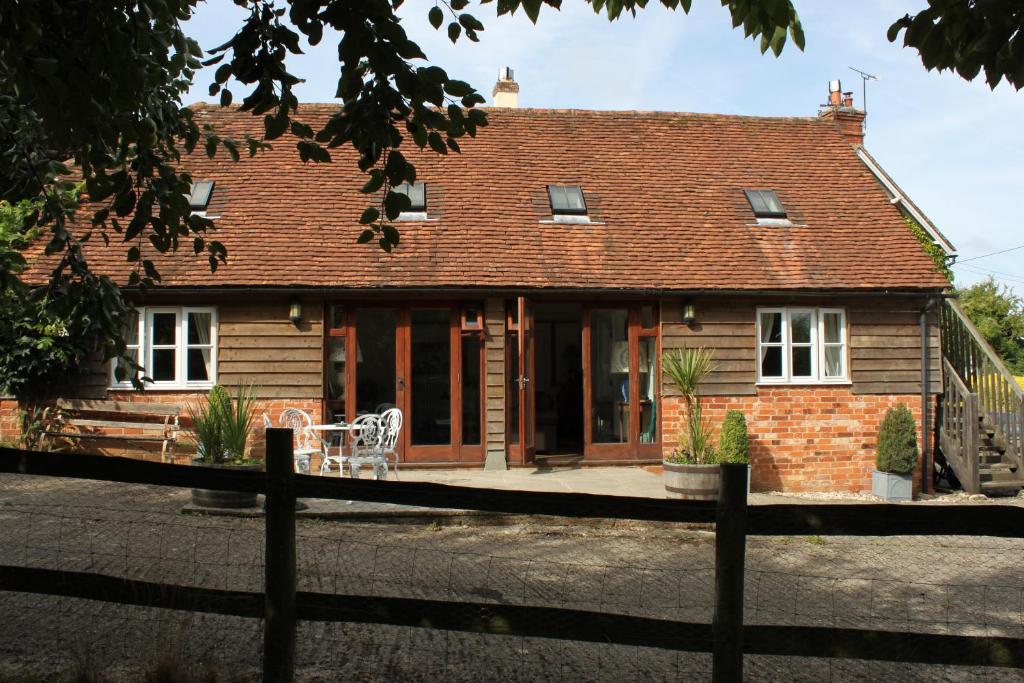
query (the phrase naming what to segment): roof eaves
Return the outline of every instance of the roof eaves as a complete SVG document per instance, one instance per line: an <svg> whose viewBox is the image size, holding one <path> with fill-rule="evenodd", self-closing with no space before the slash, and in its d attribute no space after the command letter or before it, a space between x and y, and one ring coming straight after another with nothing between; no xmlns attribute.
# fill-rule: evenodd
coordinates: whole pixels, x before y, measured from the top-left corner
<svg viewBox="0 0 1024 683"><path fill-rule="evenodd" d="M867 151L863 146L858 146L855 150L858 157L893 197L893 202L898 204L919 223L932 238L951 256L957 256L957 249L911 199L906 194L895 181Z"/></svg>

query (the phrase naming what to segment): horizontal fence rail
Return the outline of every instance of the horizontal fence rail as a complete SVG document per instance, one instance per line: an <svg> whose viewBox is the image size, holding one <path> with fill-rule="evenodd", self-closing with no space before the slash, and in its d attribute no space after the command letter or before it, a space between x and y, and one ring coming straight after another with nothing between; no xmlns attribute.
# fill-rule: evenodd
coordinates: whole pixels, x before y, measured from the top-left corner
<svg viewBox="0 0 1024 683"><path fill-rule="evenodd" d="M380 502L434 508L477 510L496 513L587 517L685 523L713 523L716 515L715 503L604 495L497 490L414 482L385 482L295 474L295 492L297 497ZM992 505L820 504L775 504L749 506L746 535L853 535L876 536L913 535L973 535L1024 539L1024 508ZM266 476L263 472L237 471L140 461L118 457L38 452L0 447L0 472L88 479L166 486L266 493Z"/></svg>
<svg viewBox="0 0 1024 683"><path fill-rule="evenodd" d="M526 637L657 648L665 650L712 653L712 624L557 608L390 597L300 592L296 592L296 617L303 621L358 623L447 630L490 635ZM1024 640L1001 637L963 636L845 628L748 624L743 627L744 654L834 658L949 665L1024 668ZM0 565L0 590L53 595L130 605L209 613L248 618L262 618L264 593L169 585L98 574Z"/></svg>

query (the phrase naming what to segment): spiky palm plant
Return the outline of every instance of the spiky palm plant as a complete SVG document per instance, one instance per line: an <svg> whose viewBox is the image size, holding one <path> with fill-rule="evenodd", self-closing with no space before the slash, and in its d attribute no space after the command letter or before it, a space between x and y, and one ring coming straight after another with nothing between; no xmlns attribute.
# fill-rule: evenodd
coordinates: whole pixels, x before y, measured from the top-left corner
<svg viewBox="0 0 1024 683"><path fill-rule="evenodd" d="M701 347L693 348L684 347L664 354L662 358L662 365L671 380L679 390L686 404L687 418L686 431L681 433L680 441L681 449L669 456L670 461L700 464L715 464L715 451L710 426L704 418L698 392L699 385L714 368L713 351Z"/></svg>

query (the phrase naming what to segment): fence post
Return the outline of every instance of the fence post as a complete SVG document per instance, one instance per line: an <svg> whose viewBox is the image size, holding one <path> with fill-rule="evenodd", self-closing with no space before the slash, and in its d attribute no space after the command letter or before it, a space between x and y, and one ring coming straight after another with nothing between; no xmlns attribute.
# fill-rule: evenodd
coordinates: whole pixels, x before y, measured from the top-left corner
<svg viewBox="0 0 1024 683"><path fill-rule="evenodd" d="M279 683L291 683L294 679L296 636L296 572L294 463L293 458L292 431L288 429L268 428L266 432L266 461L267 493L265 503L265 593L263 671L263 680Z"/></svg>
<svg viewBox="0 0 1024 683"><path fill-rule="evenodd" d="M738 682L743 680L743 622L745 555L747 516L747 490L748 468L747 464L722 464L716 520L715 553L715 606L713 620L713 641L712 680L717 683Z"/></svg>

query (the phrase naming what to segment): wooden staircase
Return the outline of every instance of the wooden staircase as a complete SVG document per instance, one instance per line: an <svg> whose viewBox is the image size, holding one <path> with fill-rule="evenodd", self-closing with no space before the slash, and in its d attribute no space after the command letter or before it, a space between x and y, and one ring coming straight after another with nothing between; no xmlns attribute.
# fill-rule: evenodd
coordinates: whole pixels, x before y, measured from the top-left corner
<svg viewBox="0 0 1024 683"><path fill-rule="evenodd" d="M939 408L939 450L965 490L970 493L1001 492L1015 493L1024 487L1024 393L998 357L954 300L946 300L940 312L943 358L943 393Z"/></svg>

